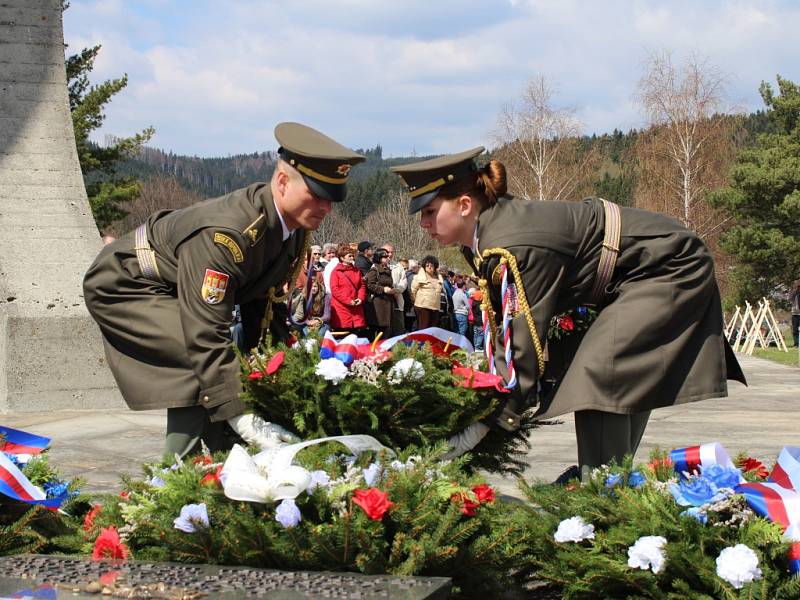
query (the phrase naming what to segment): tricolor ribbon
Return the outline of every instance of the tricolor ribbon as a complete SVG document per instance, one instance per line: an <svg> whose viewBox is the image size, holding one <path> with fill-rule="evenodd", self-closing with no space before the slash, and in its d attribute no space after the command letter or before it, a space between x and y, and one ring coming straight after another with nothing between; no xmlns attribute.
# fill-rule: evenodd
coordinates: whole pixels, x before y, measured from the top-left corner
<svg viewBox="0 0 800 600"><path fill-rule="evenodd" d="M505 262L501 262L501 286L503 354L509 379L507 383L502 384L505 389L510 391L517 385L517 379L513 359L512 334L512 323L514 311L518 310L518 303L514 284L508 282L508 267ZM484 350L491 375L496 375L497 371L494 358L494 341L491 334L490 317L487 310L483 310L484 332ZM490 299L484 299L487 304Z"/></svg>
<svg viewBox="0 0 800 600"><path fill-rule="evenodd" d="M447 347L448 353L457 349L461 349L471 353L475 351L468 338L457 333L437 327L428 328L392 337L380 343L378 347L382 350L387 351L392 348L395 344L400 343L407 345L429 343L434 349L443 351Z"/></svg>
<svg viewBox="0 0 800 600"><path fill-rule="evenodd" d="M347 336L338 342L330 332L327 331L320 344L320 359L336 358L348 366L354 361L372 354L369 340L365 338L358 338L354 333Z"/></svg>
<svg viewBox="0 0 800 600"><path fill-rule="evenodd" d="M722 445L718 443L709 443L701 445L675 449L670 454L670 458L673 464L674 470L679 474L684 476L688 474L695 473L701 467L715 464L727 468L733 468L735 467L729 455Z"/></svg>
<svg viewBox="0 0 800 600"><path fill-rule="evenodd" d="M39 454L45 450L49 446L50 438L36 435L4 426L0 425L0 451L12 454Z"/></svg>
<svg viewBox="0 0 800 600"><path fill-rule="evenodd" d="M68 490L54 498L47 498L45 493L39 488L31 483L28 479L12 461L4 454L0 452L0 493L14 500L30 504L41 505L50 509L57 509L69 496Z"/></svg>
<svg viewBox="0 0 800 600"><path fill-rule="evenodd" d="M792 542L788 560L790 572L800 576L800 448L787 446L782 449L767 482L742 482L733 490L743 496L752 510L761 516L782 526L784 530L784 539ZM729 455L719 443L713 443L673 450L670 455L676 471L681 474L691 473L714 464L729 468L734 467Z"/></svg>

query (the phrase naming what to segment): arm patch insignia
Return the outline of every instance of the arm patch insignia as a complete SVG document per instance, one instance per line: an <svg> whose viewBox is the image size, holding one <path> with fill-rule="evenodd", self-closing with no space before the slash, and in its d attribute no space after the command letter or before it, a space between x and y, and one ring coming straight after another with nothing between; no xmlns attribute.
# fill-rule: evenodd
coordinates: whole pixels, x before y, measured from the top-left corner
<svg viewBox="0 0 800 600"><path fill-rule="evenodd" d="M217 232L214 235L213 241L226 247L231 253L235 263L240 263L244 261L243 253L236 241L227 235Z"/></svg>

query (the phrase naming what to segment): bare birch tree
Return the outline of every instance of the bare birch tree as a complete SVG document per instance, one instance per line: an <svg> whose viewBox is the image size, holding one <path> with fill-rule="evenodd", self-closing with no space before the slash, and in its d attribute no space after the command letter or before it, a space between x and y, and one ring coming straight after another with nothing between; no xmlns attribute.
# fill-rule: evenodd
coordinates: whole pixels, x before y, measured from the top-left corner
<svg viewBox="0 0 800 600"><path fill-rule="evenodd" d="M339 204L334 204L333 210L322 222L318 229L313 232L312 237L313 243L320 245L328 242L337 244L344 243L349 243L355 240L355 229L351 220L344 211Z"/></svg>
<svg viewBox="0 0 800 600"><path fill-rule="evenodd" d="M575 116L573 110L554 106L554 91L544 76L536 76L528 82L519 100L506 106L501 110L493 137L498 147L496 155L507 166L510 192L526 199L549 200L570 199L583 184L596 165L598 157L594 149L583 149L579 143L582 126Z"/></svg>
<svg viewBox="0 0 800 600"><path fill-rule="evenodd" d="M670 53L651 54L646 61L644 74L638 85L637 97L652 129L640 136L638 147L644 187L661 187L662 198L657 201L662 206L652 206L654 199L641 198L643 190L639 190L637 203L673 215L704 238L718 233L727 221L723 214L711 209L704 200L707 191L724 183L724 175L728 162L733 154L733 119L722 117L727 111L724 103L726 78L705 59L694 56L681 65L674 65Z"/></svg>
<svg viewBox="0 0 800 600"><path fill-rule="evenodd" d="M419 215L408 215L409 200L406 194L399 192L391 192L386 202L368 216L359 226L360 239L370 240L377 244L391 241L395 247L395 257L403 256L419 258L431 250L434 244L419 224Z"/></svg>

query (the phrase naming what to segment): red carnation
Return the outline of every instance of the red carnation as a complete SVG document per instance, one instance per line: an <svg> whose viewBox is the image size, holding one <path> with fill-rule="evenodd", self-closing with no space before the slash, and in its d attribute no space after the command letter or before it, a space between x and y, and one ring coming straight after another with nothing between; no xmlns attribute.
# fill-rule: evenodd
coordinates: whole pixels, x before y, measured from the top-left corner
<svg viewBox="0 0 800 600"><path fill-rule="evenodd" d="M652 472L656 472L660 467L666 467L671 469L673 466L672 460L668 457L663 458L656 458L647 464L647 466Z"/></svg>
<svg viewBox="0 0 800 600"><path fill-rule="evenodd" d="M489 485L484 483L476 487L472 488L472 490L475 494L477 498L479 503L490 503L494 502L495 498L495 493L493 489Z"/></svg>
<svg viewBox="0 0 800 600"><path fill-rule="evenodd" d="M121 493L120 491L119 497L124 500L128 500L129 498L129 493L126 491L122 491Z"/></svg>
<svg viewBox="0 0 800 600"><path fill-rule="evenodd" d="M214 472L206 474L201 480L201 485L210 486L214 486L220 484L220 475L222 471L223 466L219 465Z"/></svg>
<svg viewBox="0 0 800 600"><path fill-rule="evenodd" d="M376 521L381 520L383 516L394 503L389 501L387 492L383 492L376 488L371 488L367 490L355 489L353 502L362 508L369 518Z"/></svg>
<svg viewBox="0 0 800 600"><path fill-rule="evenodd" d="M87 532L91 530L95 517L101 512L102 508L102 504L95 504L91 509L85 516L83 523L83 530Z"/></svg>
<svg viewBox="0 0 800 600"><path fill-rule="evenodd" d="M451 501L461 504L461 513L471 517L476 515L476 509L479 507L479 503L474 501L465 493L456 493L451 496Z"/></svg>
<svg viewBox="0 0 800 600"><path fill-rule="evenodd" d="M765 480L770 475L765 465L755 458L747 457L738 462L738 466L745 472L755 472L753 473L758 479Z"/></svg>
<svg viewBox="0 0 800 600"><path fill-rule="evenodd" d="M248 375L248 379L251 380L258 380L262 379L264 375L261 371L253 371Z"/></svg>
<svg viewBox="0 0 800 600"><path fill-rule="evenodd" d="M270 359L266 367L266 374L271 375L275 373L280 367L283 364L285 356L285 352L279 351Z"/></svg>
<svg viewBox="0 0 800 600"><path fill-rule="evenodd" d="M211 456L206 454L195 456L192 460L192 465L207 465L212 464L213 461Z"/></svg>
<svg viewBox="0 0 800 600"><path fill-rule="evenodd" d="M559 326L562 330L567 331L574 331L574 323L573 318L569 315L565 315L560 317L558 321Z"/></svg>
<svg viewBox="0 0 800 600"><path fill-rule="evenodd" d="M129 554L128 548L122 544L117 530L112 526L101 530L95 542L92 556L93 560L99 560L107 558L114 559L125 559Z"/></svg>

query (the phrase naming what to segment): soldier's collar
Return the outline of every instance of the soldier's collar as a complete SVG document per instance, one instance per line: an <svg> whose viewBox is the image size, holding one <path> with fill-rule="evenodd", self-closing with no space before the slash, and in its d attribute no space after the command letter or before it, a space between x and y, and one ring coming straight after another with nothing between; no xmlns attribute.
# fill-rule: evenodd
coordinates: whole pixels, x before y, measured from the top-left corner
<svg viewBox="0 0 800 600"><path fill-rule="evenodd" d="M283 216L279 207L273 196L273 203L282 228L282 241L286 241L290 237L294 230L290 230L287 226Z"/></svg>

